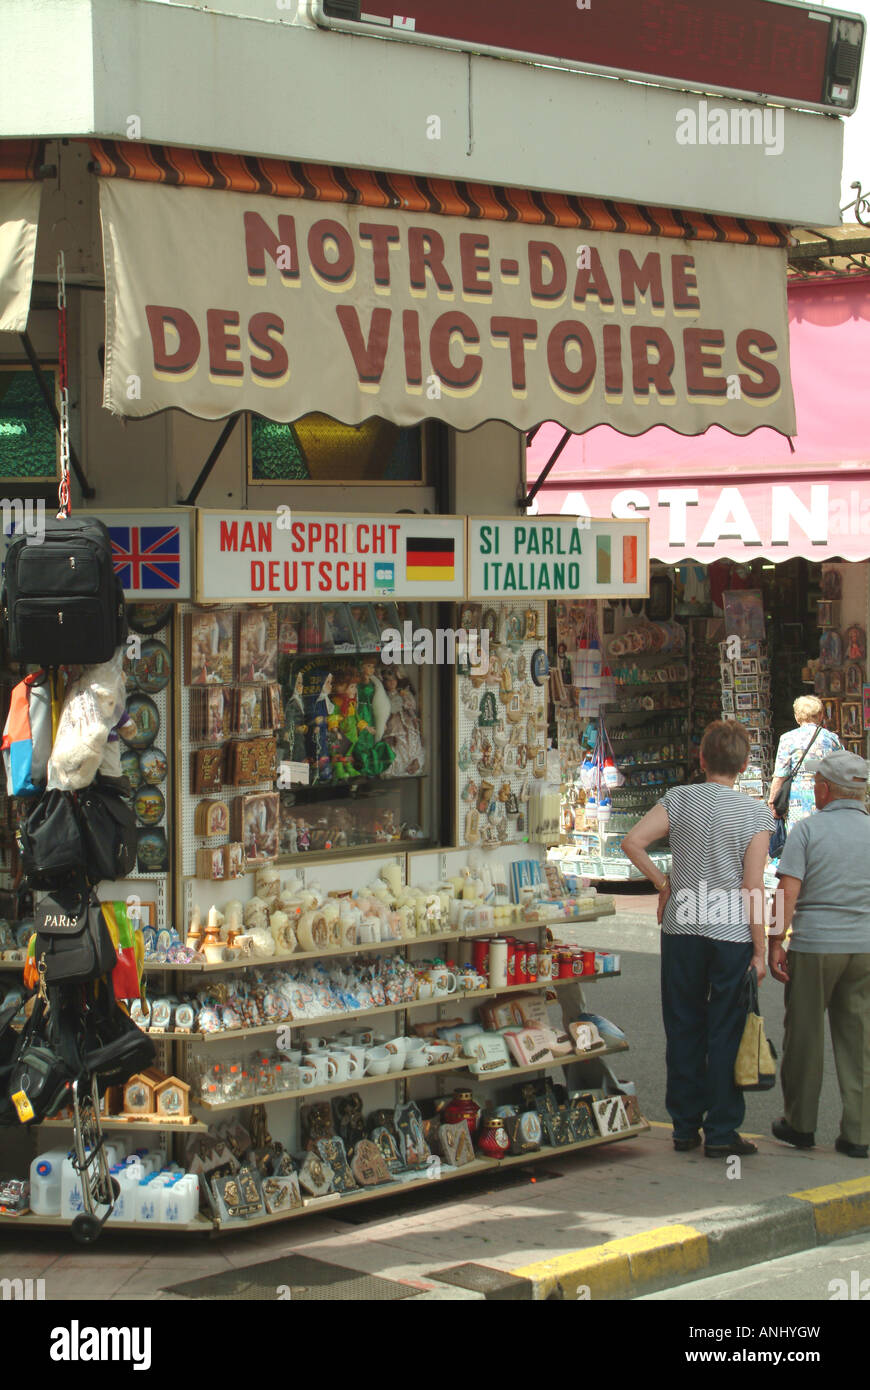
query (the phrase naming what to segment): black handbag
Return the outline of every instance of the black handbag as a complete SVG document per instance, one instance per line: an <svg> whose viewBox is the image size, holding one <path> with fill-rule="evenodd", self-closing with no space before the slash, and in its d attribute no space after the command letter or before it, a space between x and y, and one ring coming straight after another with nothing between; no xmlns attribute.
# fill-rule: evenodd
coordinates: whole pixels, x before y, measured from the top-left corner
<svg viewBox="0 0 870 1390"><path fill-rule="evenodd" d="M11 1064L0 1069L0 1126L17 1123L37 1125L72 1102L72 1087L79 1074L79 1068L56 1048L45 1027L45 1009L42 999L37 997L32 1012L23 1029Z"/></svg>
<svg viewBox="0 0 870 1390"><path fill-rule="evenodd" d="M34 913L34 924L36 935L35 956L41 979L49 986L81 984L86 983L112 971L117 961L117 955L98 900L87 888L78 887L54 891L41 900Z"/></svg>
<svg viewBox="0 0 870 1390"><path fill-rule="evenodd" d="M91 882L124 878L135 868L137 853L137 835L135 814L129 802L113 789L93 785L77 793L77 804L79 815L85 872Z"/></svg>
<svg viewBox="0 0 870 1390"><path fill-rule="evenodd" d="M127 621L123 589L114 571L111 540L105 524L88 516L72 519L46 518L44 536L17 536L9 544L4 571L3 604L11 660L52 667L70 664L93 664L108 660L127 635Z"/></svg>
<svg viewBox="0 0 870 1390"><path fill-rule="evenodd" d="M773 808L777 816L784 820L788 815L792 782L798 774L803 763L813 744L821 731L821 726L817 726L812 738L802 754L793 772L783 779L781 786L776 795L773 802Z"/></svg>
<svg viewBox="0 0 870 1390"><path fill-rule="evenodd" d="M68 884L83 873L85 858L81 831L74 794L52 789L44 794L16 833L24 878L29 887L53 889Z"/></svg>

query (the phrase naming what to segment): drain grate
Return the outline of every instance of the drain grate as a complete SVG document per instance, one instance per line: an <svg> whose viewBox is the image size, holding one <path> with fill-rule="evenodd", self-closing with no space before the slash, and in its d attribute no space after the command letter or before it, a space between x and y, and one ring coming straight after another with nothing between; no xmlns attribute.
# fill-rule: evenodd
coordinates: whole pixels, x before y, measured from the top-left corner
<svg viewBox="0 0 870 1390"><path fill-rule="evenodd" d="M404 1195L395 1194L380 1200L374 1200L344 1207L340 1204L330 1209L329 1218L334 1221L355 1226L362 1226L393 1217L412 1214L432 1207L460 1200L464 1197L498 1192L520 1186L525 1187L533 1177L538 1182L561 1178L562 1173L537 1167L512 1166L500 1172L495 1172L482 1182L480 1174L464 1179L451 1179L448 1185L444 1186L434 1179L430 1187L418 1188Z"/></svg>
<svg viewBox="0 0 870 1390"><path fill-rule="evenodd" d="M165 1292L195 1300L237 1300L262 1301L288 1298L293 1301L390 1301L411 1297L419 1293L419 1286L409 1285L297 1254L218 1273L214 1275L170 1286Z"/></svg>

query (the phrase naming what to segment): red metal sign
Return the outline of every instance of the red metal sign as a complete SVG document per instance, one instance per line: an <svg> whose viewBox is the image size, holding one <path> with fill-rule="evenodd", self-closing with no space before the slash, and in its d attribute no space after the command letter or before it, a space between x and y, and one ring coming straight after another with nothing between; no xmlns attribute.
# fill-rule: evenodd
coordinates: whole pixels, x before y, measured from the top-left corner
<svg viewBox="0 0 870 1390"><path fill-rule="evenodd" d="M322 25L358 32L385 33L407 40L503 56L556 61L560 66L648 79L668 85L849 114L857 104L859 70L866 25L860 14L814 8L797 0L551 0L536 4L516 0L393 0L404 13L392 13L388 0L311 0L313 18Z"/></svg>

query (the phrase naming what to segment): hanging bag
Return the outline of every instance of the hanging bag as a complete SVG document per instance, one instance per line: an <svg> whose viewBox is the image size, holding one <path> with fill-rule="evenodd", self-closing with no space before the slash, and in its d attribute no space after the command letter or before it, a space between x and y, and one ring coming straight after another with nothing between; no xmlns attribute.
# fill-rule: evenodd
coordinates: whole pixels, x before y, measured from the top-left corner
<svg viewBox="0 0 870 1390"><path fill-rule="evenodd" d="M46 1022L45 1000L38 996L21 1033L11 1062L0 1069L0 1126L18 1123L37 1125L71 1103L73 1082L77 1079L78 1071L53 1043Z"/></svg>
<svg viewBox="0 0 870 1390"><path fill-rule="evenodd" d="M776 1051L766 1036L763 1018L759 1011L757 970L750 966L746 979L747 1017L734 1066L734 1083L740 1089L746 1091L765 1091L774 1087L776 1080Z"/></svg>
<svg viewBox="0 0 870 1390"><path fill-rule="evenodd" d="M777 816L783 820L787 818L791 793L792 784L813 744L821 731L821 726L817 726L811 740L804 750L793 772L784 778L781 786L774 799L773 806Z"/></svg>
<svg viewBox="0 0 870 1390"><path fill-rule="evenodd" d="M40 795L46 784L48 759L51 753L52 739L52 693L50 681L43 670L28 675L12 688L9 711L2 737L2 747L9 797L27 797Z"/></svg>
<svg viewBox="0 0 870 1390"><path fill-rule="evenodd" d="M76 794L77 806L79 817L84 866L88 879L93 883L124 878L135 868L137 853L137 838L135 814L131 805L119 792L108 787L94 785Z"/></svg>
<svg viewBox="0 0 870 1390"><path fill-rule="evenodd" d="M54 891L42 899L34 913L35 941L35 957L40 980L49 986L83 984L112 971L118 959L98 899L85 887Z"/></svg>
<svg viewBox="0 0 870 1390"><path fill-rule="evenodd" d="M71 793L53 790L45 793L16 833L24 878L28 887L52 889L59 887L82 875L85 859L85 853L75 800Z"/></svg>
<svg viewBox="0 0 870 1390"><path fill-rule="evenodd" d="M123 588L114 572L111 538L105 525L92 517L73 520L46 518L43 536L18 535L9 543L4 570L3 613L8 632L10 657L13 661L37 663L47 667L105 662L126 639L127 625Z"/></svg>

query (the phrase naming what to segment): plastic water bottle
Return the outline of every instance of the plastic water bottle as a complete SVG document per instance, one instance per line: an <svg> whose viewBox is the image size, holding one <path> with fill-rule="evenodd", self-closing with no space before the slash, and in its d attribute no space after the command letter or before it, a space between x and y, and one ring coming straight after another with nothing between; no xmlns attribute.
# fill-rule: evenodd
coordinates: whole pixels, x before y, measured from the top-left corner
<svg viewBox="0 0 870 1390"><path fill-rule="evenodd" d="M68 1154L68 1150L51 1150L39 1155L32 1161L30 1169L30 1204L33 1212L42 1215L60 1215L62 1198L62 1169Z"/></svg>

